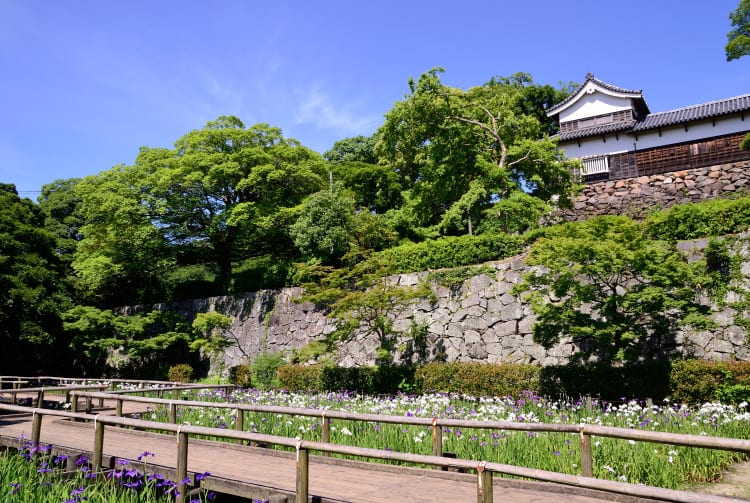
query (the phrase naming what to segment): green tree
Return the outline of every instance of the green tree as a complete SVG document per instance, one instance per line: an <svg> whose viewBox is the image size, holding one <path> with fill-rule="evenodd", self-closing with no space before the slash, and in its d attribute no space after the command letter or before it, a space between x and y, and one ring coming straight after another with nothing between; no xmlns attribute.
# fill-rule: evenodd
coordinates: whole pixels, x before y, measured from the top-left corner
<svg viewBox="0 0 750 503"><path fill-rule="evenodd" d="M404 202L402 194L403 188L399 175L388 167L356 161L352 161L333 166L333 175L336 180L341 180L345 186L353 192L356 206L359 209L381 214L398 207Z"/></svg>
<svg viewBox="0 0 750 503"><path fill-rule="evenodd" d="M329 347L333 347L337 342L347 341L357 335L374 338L378 342L377 361L383 364L391 363L397 339L408 335L407 333L394 329L393 323L395 319L410 308L416 301L432 298L434 294L426 281L421 281L416 285L397 285L389 275L393 269L393 264L386 259L373 257L350 268L333 269L322 267L313 268L308 274L313 277L317 275L320 280L303 285L305 292L301 299L328 309L328 316L336 321L336 330L327 336Z"/></svg>
<svg viewBox="0 0 750 503"><path fill-rule="evenodd" d="M80 198L79 214L85 224L79 230L82 237L78 243L72 266L75 272L78 290L84 301L104 307L159 301L163 292L161 280L175 263L170 244L159 228L154 225L152 213L146 202L148 194L144 189L145 175L139 167L118 166L97 175L86 177L75 185L74 196Z"/></svg>
<svg viewBox="0 0 750 503"><path fill-rule="evenodd" d="M41 370L59 370L63 367L64 343L61 337L61 322L60 313L69 307L70 301L66 291L65 270L56 252L57 243L54 236L44 228L44 217L38 206L28 199L19 197L14 184L0 184L0 344L6 357L3 363L3 372L7 374L35 372Z"/></svg>
<svg viewBox="0 0 750 503"><path fill-rule="evenodd" d="M303 210L298 220L292 226L290 231L296 245L304 256L317 258L328 264L338 262L349 250L353 228L354 208L354 200L341 184L334 184L331 188L316 193L308 197L303 204Z"/></svg>
<svg viewBox="0 0 750 503"><path fill-rule="evenodd" d="M324 161L320 155L304 147L295 140L284 138L280 129L262 123L247 128L236 116L223 116L207 123L203 129L190 132L177 141L173 150L142 148L135 165L143 170L149 195L148 204L152 219L164 238L175 244L207 247L227 286L231 276L233 260L261 254L270 249L279 250L283 242L269 240L269 236L278 238L279 228L291 223L289 212L307 196L321 189L326 173Z"/></svg>
<svg viewBox="0 0 750 503"><path fill-rule="evenodd" d="M73 260L77 245L77 243L81 238L80 229L85 224L78 210L82 199L76 194L75 187L82 180L79 178L57 180L49 184L45 184L38 199L39 206L45 217L45 228L57 237L57 252L65 263L69 263Z"/></svg>
<svg viewBox="0 0 750 503"><path fill-rule="evenodd" d="M651 238L644 231L641 225L624 217L596 217L584 222L566 224L549 230L546 235L532 245L526 263L531 266L542 266L529 272L515 289L515 293L527 295L537 316L533 331L535 341L547 348L554 346L563 337L571 337L580 349L573 358L584 364L593 358L601 362L630 361L658 356L669 347L675 332L681 326L707 327L710 323L708 307L698 302L700 294L708 291L711 279L706 273L705 262L690 262L669 243Z"/></svg>
<svg viewBox="0 0 750 503"><path fill-rule="evenodd" d="M377 164L378 160L375 150L375 146L377 142L377 134L368 137L364 136L359 136L347 138L335 142L332 148L324 153L323 157L332 164L343 164L351 162L359 162L367 164Z"/></svg>
<svg viewBox="0 0 750 503"><path fill-rule="evenodd" d="M566 160L548 133L549 126L540 122L543 111L534 109L544 103L543 96L525 73L506 78L496 78L485 84L465 91L444 85L438 78L443 69L434 69L421 76L417 82L410 81L410 93L387 114L385 123L378 132L380 139L376 150L383 161L402 177L404 185L410 192L406 198L415 202L414 210L419 224L424 226L439 225L445 233L464 231L471 234L482 214L494 201L508 197L513 192L523 190L543 200L550 200L554 195L562 206L568 205L575 185L570 174L573 161Z"/></svg>
<svg viewBox="0 0 750 503"><path fill-rule="evenodd" d="M750 0L741 0L736 10L732 11L729 16L732 28L727 35L728 41L725 47L727 61L731 61L745 56L750 55Z"/></svg>
<svg viewBox="0 0 750 503"><path fill-rule="evenodd" d="M75 306L64 313L64 328L71 336L71 345L75 355L75 364L84 375L96 375L109 374L143 377L144 373L157 377L165 377L167 368L174 364L190 361L190 344L195 338L195 334L185 319L176 312L155 310L124 315L91 306Z"/></svg>

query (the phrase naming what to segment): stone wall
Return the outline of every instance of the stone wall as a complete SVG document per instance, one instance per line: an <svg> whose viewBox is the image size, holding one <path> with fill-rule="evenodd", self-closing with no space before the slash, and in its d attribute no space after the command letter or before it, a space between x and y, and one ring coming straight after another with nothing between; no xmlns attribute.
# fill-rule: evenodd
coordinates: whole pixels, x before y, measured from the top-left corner
<svg viewBox="0 0 750 503"><path fill-rule="evenodd" d="M394 329L407 331L413 320L426 326L427 334L423 354L425 360L476 361L495 363L531 363L549 365L565 363L577 347L570 341L563 341L548 350L533 342L532 331L535 317L530 306L509 293L527 269L521 256L513 259L485 264L483 270L494 269L494 273L475 276L452 288L434 285L435 299L416 304L395 321ZM189 316L214 309L234 317L233 331L240 339L246 353L253 355L266 351L288 353L324 336L335 328L325 314L310 303L300 303L294 300L300 293L300 289L290 288L276 291L265 291L233 297L217 297L161 306L180 311ZM734 323L735 313L731 310L716 310L713 316L718 325L716 330L696 332L678 332L665 348L669 355L685 355L717 360L750 359L745 331ZM336 360L344 367L374 363L378 344L376 340L359 335L340 347ZM418 361L419 352L407 339L399 341L397 360ZM403 285L413 285L428 273L398 275L394 280ZM243 363L240 351L228 350L224 362L227 367ZM706 243L699 242L683 245L684 250L699 250ZM742 270L750 277L750 262Z"/></svg>
<svg viewBox="0 0 750 503"><path fill-rule="evenodd" d="M582 220L595 215L625 215L638 218L643 216L654 209L665 208L673 205L730 196L734 192L750 190L750 160L733 163L635 178L594 182L588 183L576 201L573 211L565 212L563 216L566 220Z"/></svg>

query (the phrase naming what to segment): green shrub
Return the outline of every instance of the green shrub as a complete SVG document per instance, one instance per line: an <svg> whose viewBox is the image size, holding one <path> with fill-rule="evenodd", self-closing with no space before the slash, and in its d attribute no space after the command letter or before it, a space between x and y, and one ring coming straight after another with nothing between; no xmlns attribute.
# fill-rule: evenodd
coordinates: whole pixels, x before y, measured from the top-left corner
<svg viewBox="0 0 750 503"><path fill-rule="evenodd" d="M500 365L481 363L431 363L417 369L415 373L415 382L422 391L436 391L465 393L476 396L516 396L526 390L537 390L539 386L539 375L541 367L537 365L521 364L504 364Z"/></svg>
<svg viewBox="0 0 750 503"><path fill-rule="evenodd" d="M741 197L734 199L718 199L696 203L677 205L665 210L657 212L648 217L645 222L647 232L651 235L663 240L677 241L739 233L750 228L750 197Z"/></svg>
<svg viewBox="0 0 750 503"><path fill-rule="evenodd" d="M269 389L279 387L280 383L277 375L278 369L284 364L284 358L282 353L279 352L275 353L264 353L257 356L253 362L252 367L252 381L256 387L263 389Z"/></svg>
<svg viewBox="0 0 750 503"><path fill-rule="evenodd" d="M233 269L231 285L231 293L239 293L251 291L256 291L264 289L276 289L287 286L292 266L291 262L285 261L270 255L251 258L238 263L234 264Z"/></svg>
<svg viewBox="0 0 750 503"><path fill-rule="evenodd" d="M307 365L297 365L289 364L280 366L277 373L280 386L288 391L305 392L309 391L314 392L320 392L325 391L322 384L322 375L326 366L325 364Z"/></svg>
<svg viewBox="0 0 750 503"><path fill-rule="evenodd" d="M248 388L252 387L252 380L253 370L251 365L244 364L232 367L229 370L229 379L231 383L244 388Z"/></svg>
<svg viewBox="0 0 750 503"><path fill-rule="evenodd" d="M167 291L171 300L179 300L201 298L223 294L220 283L217 280L217 276L210 265L187 265L174 268L165 279Z"/></svg>
<svg viewBox="0 0 750 503"><path fill-rule="evenodd" d="M619 366L613 366L609 363L596 365L571 364L545 367L540 371L540 385L537 391L544 396L567 397L595 396L608 401L620 401L623 397L630 398L661 400L670 394L669 381L670 363L666 361L647 361L645 362L634 362Z"/></svg>
<svg viewBox="0 0 750 503"><path fill-rule="evenodd" d="M718 362L694 359L677 361L673 363L670 378L671 397L673 401L680 403L696 404L717 400L722 400L733 402L747 400L750 386L750 362L746 361L730 362Z"/></svg>
<svg viewBox="0 0 750 503"><path fill-rule="evenodd" d="M521 253L526 243L526 239L522 236L512 236L504 234L485 234L476 236L446 237L414 244L407 244L385 250L375 255L381 256L394 264L393 273L401 273L463 266L503 259Z"/></svg>
<svg viewBox="0 0 750 503"><path fill-rule="evenodd" d="M190 382L193 374L193 368L188 364L183 363L171 366L168 371L168 377L169 381L176 382Z"/></svg>

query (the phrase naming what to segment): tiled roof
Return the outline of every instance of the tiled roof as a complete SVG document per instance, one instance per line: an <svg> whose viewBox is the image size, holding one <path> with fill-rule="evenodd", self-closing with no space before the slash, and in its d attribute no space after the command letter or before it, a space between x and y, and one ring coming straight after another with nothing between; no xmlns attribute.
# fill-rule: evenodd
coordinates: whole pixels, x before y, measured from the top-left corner
<svg viewBox="0 0 750 503"><path fill-rule="evenodd" d="M640 131L700 120L745 111L750 111L750 94L709 102L668 111L651 114L647 115L643 120L636 123L633 128L633 131Z"/></svg>
<svg viewBox="0 0 750 503"><path fill-rule="evenodd" d="M550 108L548 115L556 109L563 107L577 96L583 87L589 82L593 82L601 87L617 93L632 94L642 95L642 90L631 90L612 85L595 78L592 73L587 73L584 82L577 88L566 98L561 102Z"/></svg>
<svg viewBox="0 0 750 503"><path fill-rule="evenodd" d="M636 122L637 121L631 120L632 121L617 122L595 126L588 128L580 129L566 132L562 132L558 135L558 139L562 141L603 134L624 130L630 131Z"/></svg>

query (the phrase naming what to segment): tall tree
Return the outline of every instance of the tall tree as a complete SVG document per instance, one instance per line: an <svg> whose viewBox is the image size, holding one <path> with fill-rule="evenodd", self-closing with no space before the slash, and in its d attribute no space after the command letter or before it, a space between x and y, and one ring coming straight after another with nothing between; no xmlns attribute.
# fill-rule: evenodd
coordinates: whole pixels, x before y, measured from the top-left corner
<svg viewBox="0 0 750 503"><path fill-rule="evenodd" d="M601 362L634 361L643 358L665 356L662 352L674 345L673 335L680 326L688 325L699 328L711 326L709 307L699 302L699 295L710 290L712 282L703 261L690 262L670 243L654 239L646 233L641 225L624 217L608 216L592 218L584 222L570 223L551 229L547 235L532 245L527 261L530 266L544 266L527 273L515 290L518 294L526 292L538 317L532 331L535 341L550 349L563 337L571 337L580 349L573 357L580 363L587 363L593 359Z"/></svg>
<svg viewBox="0 0 750 503"><path fill-rule="evenodd" d="M84 301L106 307L158 301L161 295L160 280L174 264L171 250L159 229L154 225L150 209L145 203L148 195L144 187L145 177L143 171L137 167L117 166L98 175L86 177L75 185L75 194L80 200L79 213L85 224L79 229L82 237L78 244L72 266L75 272L78 290Z"/></svg>
<svg viewBox="0 0 750 503"><path fill-rule="evenodd" d="M65 272L56 250L57 244L54 236L44 228L44 218L39 208L30 200L19 197L14 185L0 183L0 344L6 357L2 367L4 373L61 370L65 346L60 338L61 328L60 313L69 307L70 301L65 290Z"/></svg>
<svg viewBox="0 0 750 503"><path fill-rule="evenodd" d="M546 201L556 195L562 205L569 203L574 184L570 174L572 162L565 159L548 133L549 126L539 122L544 110L536 109L544 103L544 95L525 73L506 78L496 78L484 85L465 91L444 85L438 78L443 69L434 69L421 76L417 82L410 82L410 93L387 114L385 123L378 132L380 140L376 149L382 159L403 178L405 186L411 189L410 197L418 201L416 208L421 225L439 225L445 233L460 231L472 233L483 211L494 201L508 197L514 191L523 190Z"/></svg>
<svg viewBox="0 0 750 503"><path fill-rule="evenodd" d="M208 247L225 281L231 277L232 261L237 258L240 243L245 254L257 254L271 246L265 242L265 236L278 230L278 221L288 221L287 214L308 195L321 189L326 175L325 164L321 156L292 139L284 138L280 129L261 123L247 129L237 117L223 116L207 123L203 129L190 132L178 140L173 150L142 148L135 165L143 170L149 194L148 203L152 219L163 236L172 243Z"/></svg>
<svg viewBox="0 0 750 503"><path fill-rule="evenodd" d="M362 135L343 139L335 142L332 148L323 154L324 158L332 164L341 164L351 162L360 162L370 164L377 164L378 160L375 150L377 139L377 134L367 137Z"/></svg>
<svg viewBox="0 0 750 503"><path fill-rule="evenodd" d="M728 41L725 47L727 61L731 61L745 56L750 55L750 0L741 0L736 10L732 11L729 16L732 28L727 35Z"/></svg>

